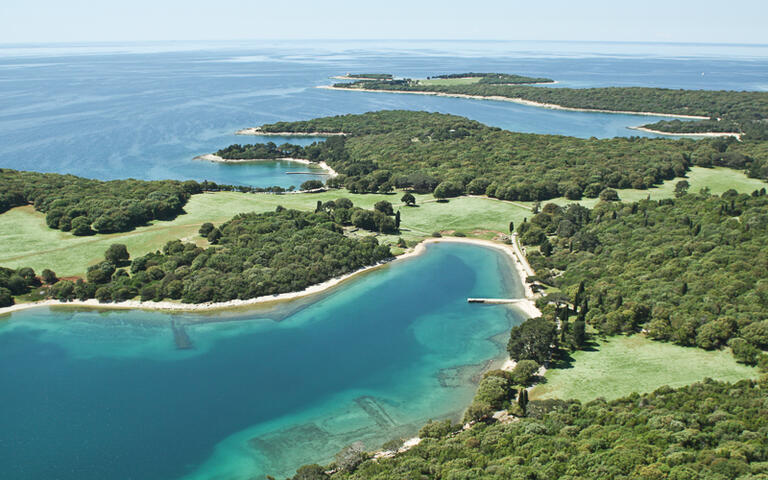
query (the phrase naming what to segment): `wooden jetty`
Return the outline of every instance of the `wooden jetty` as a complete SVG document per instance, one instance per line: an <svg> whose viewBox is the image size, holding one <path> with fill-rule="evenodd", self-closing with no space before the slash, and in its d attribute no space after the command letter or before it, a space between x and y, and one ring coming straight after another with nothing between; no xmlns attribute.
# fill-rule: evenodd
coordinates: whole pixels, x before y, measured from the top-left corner
<svg viewBox="0 0 768 480"><path fill-rule="evenodd" d="M492 298L468 298L467 301L469 303L494 304L511 304L518 303L524 300L520 298L516 299Z"/></svg>

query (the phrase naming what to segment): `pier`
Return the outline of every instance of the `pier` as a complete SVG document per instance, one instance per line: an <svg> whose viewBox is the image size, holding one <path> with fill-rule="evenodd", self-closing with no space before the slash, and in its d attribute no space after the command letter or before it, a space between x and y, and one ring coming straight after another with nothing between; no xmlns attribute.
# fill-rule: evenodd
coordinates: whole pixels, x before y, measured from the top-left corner
<svg viewBox="0 0 768 480"><path fill-rule="evenodd" d="M467 301L469 303L494 304L511 304L518 303L525 300L521 298L515 299L493 298L468 298Z"/></svg>

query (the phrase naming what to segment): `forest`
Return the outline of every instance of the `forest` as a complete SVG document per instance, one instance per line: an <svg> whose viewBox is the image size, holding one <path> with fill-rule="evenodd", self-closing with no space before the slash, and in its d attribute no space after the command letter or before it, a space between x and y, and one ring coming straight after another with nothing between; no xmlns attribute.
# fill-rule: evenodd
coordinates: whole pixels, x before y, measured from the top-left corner
<svg viewBox="0 0 768 480"><path fill-rule="evenodd" d="M708 166L726 166L747 171L749 175L764 179L768 171L768 151L763 142L737 142L733 139L681 140L636 137L604 139L583 139L562 136L516 133L485 125L463 117L436 113L405 111L380 111L357 115L345 115L295 122L281 122L262 126L265 131L346 133L306 147L307 159L317 161L324 160L341 175L328 181L328 186L345 187L354 193L387 192L395 188L412 189L418 192L436 192L447 197L465 194L478 194L506 200L544 200L562 196L574 200L584 197L595 198L606 188L628 188L645 189L684 174L691 165Z"/></svg>
<svg viewBox="0 0 768 480"><path fill-rule="evenodd" d="M0 183L3 187L0 193L0 214L16 206L32 204L36 210L45 214L48 227L69 232L75 235L90 235L96 233L124 232L153 220L169 220L183 213L183 208L191 195L202 191L200 185L193 181L143 181L130 179L126 180L100 181L69 175L0 169Z"/></svg>
<svg viewBox="0 0 768 480"><path fill-rule="evenodd" d="M347 449L338 454L334 463L327 467L311 465L300 468L293 480L354 479L376 480L425 479L496 479L500 480L599 479L691 480L758 479L768 476L768 411L765 379L758 382L745 380L732 384L706 381L677 389L662 387L649 394L635 394L609 402L599 398L584 404L574 400L548 400L527 402L524 417L512 422L481 422L464 431L448 422L434 422L422 428L420 444L391 458L371 460L365 452Z"/></svg>
<svg viewBox="0 0 768 480"><path fill-rule="evenodd" d="M139 297L143 301L180 300L186 303L221 302L303 290L308 287L393 257L388 246L379 244L375 237L368 235L357 239L344 235L344 227L391 233L398 232L399 215L388 201L376 203L374 211L357 208L345 197L334 201L320 202L314 212L304 212L278 207L276 212L241 214L219 226L203 223L199 234L207 239L211 247L205 248L178 240L167 243L162 250L132 259L124 244L114 244L106 251L104 260L88 268L86 280L57 279L54 272L45 269L39 277L30 267L16 270L0 268L0 307L14 304L14 296L28 294L35 287L46 286L45 296L64 301L95 298L102 302L123 301Z"/></svg>
<svg viewBox="0 0 768 480"><path fill-rule="evenodd" d="M247 159L270 160L281 158L301 158L305 157L304 150L301 146L286 143L278 147L274 142L269 142L262 144L249 144L245 145L235 144L217 151L215 154L220 157L226 159Z"/></svg>
<svg viewBox="0 0 768 480"><path fill-rule="evenodd" d="M676 198L657 201L646 200L630 204L602 201L592 210L576 205L562 207L548 203L528 221L517 227L523 243L540 246L527 257L537 273L535 280L560 289L559 298L580 313L580 317L604 334L634 333L643 330L653 339L708 349L730 346L736 359L744 363L768 368L768 355L761 352L768 347L768 323L764 314L768 308L768 197L764 188L749 195L729 191L718 197L705 191L689 194L687 180L676 185Z"/></svg>

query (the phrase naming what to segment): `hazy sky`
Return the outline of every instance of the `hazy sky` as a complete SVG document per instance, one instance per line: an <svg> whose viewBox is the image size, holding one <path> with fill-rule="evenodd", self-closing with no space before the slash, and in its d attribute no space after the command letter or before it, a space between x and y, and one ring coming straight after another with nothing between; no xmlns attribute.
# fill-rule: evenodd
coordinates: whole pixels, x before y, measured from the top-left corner
<svg viewBox="0 0 768 480"><path fill-rule="evenodd" d="M620 0L441 0L437 1L401 0L119 0L3 0L0 4L0 43L38 42L187 40L292 39L465 39L641 41L740 43L768 43L768 0L743 0L731 3L720 0L642 0L629 2Z"/></svg>

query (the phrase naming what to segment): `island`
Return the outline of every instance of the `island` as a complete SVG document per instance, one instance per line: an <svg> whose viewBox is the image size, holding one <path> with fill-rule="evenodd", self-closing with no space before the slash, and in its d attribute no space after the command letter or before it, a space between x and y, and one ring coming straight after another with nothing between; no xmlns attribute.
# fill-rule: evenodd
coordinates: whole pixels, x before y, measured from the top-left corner
<svg viewBox="0 0 768 480"><path fill-rule="evenodd" d="M545 83L548 79L529 82L499 82L496 77L465 77L471 74L455 74L425 79L413 79L343 82L322 88L341 90L422 94L509 101L547 108L598 112L666 116L690 119L695 126L676 132L672 132L672 123L662 128L642 127L665 133L689 133L691 128L697 129L695 133L740 133L757 140L768 139L768 92L686 90L640 87L563 88L519 85L517 83ZM721 130L722 126L711 121L725 120L730 123L727 130ZM738 131L730 132L735 124ZM492 74L502 76L511 74Z"/></svg>

